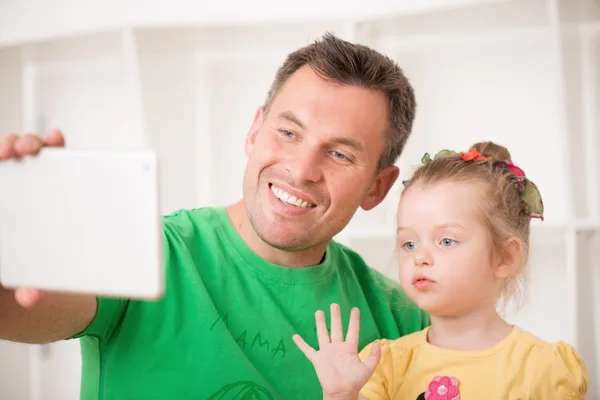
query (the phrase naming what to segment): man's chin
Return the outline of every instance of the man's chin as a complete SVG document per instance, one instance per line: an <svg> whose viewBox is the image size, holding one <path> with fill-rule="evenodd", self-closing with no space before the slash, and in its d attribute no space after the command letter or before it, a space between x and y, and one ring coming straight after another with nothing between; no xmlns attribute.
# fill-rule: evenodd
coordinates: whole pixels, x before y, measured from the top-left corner
<svg viewBox="0 0 600 400"><path fill-rule="evenodd" d="M283 234L280 232L277 233L273 232L266 232L257 232L262 241L274 248L285 251L298 251L310 247L310 242L309 240L294 234Z"/></svg>
<svg viewBox="0 0 600 400"><path fill-rule="evenodd" d="M255 232L262 241L274 248L287 251L297 251L304 250L313 246L315 242L314 226L317 225L311 217L311 221L290 220L275 213L269 212L264 212L259 215L250 215L250 222Z"/></svg>

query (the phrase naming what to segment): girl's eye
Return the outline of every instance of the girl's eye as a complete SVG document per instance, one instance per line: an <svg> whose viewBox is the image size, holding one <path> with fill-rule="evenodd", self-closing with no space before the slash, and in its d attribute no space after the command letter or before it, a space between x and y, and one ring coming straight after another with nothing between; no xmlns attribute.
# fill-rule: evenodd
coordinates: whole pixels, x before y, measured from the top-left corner
<svg viewBox="0 0 600 400"><path fill-rule="evenodd" d="M445 238L443 239L442 239L441 243L444 247L448 247L452 246L455 242L453 239Z"/></svg>
<svg viewBox="0 0 600 400"><path fill-rule="evenodd" d="M403 248L407 250L412 250L416 248L416 243L411 241L409 241L404 243Z"/></svg>

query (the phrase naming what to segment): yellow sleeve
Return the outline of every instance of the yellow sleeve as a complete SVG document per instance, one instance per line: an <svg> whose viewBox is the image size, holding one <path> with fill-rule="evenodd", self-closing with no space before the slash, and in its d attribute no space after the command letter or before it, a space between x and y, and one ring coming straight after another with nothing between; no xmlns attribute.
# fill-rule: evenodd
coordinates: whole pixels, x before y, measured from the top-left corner
<svg viewBox="0 0 600 400"><path fill-rule="evenodd" d="M533 394L533 399L545 399L558 398L566 400L581 400L587 392L589 384L589 373L582 357L574 348L564 342L558 342L550 347L549 351L544 351L540 358L540 373L534 385Z"/></svg>
<svg viewBox="0 0 600 400"><path fill-rule="evenodd" d="M369 380L362 389L360 394L370 400L391 400L395 387L395 377L393 371L393 367L394 363L391 345L390 341L384 339L380 341L381 349L381 359L375 371ZM371 353L372 343L364 348L359 354L360 359L364 362Z"/></svg>

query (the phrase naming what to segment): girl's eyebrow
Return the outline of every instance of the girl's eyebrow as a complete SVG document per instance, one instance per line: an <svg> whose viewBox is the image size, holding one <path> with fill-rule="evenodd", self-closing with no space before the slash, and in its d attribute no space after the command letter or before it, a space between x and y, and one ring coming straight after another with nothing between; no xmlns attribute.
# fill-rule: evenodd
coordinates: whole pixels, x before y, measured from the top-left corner
<svg viewBox="0 0 600 400"><path fill-rule="evenodd" d="M440 224L436 225L437 230L438 229L456 229L467 230L465 227L457 223L443 223L445 224ZM399 233L403 231L408 231L412 230L408 227L404 226L398 226L395 233Z"/></svg>
<svg viewBox="0 0 600 400"><path fill-rule="evenodd" d="M442 224L435 226L439 229L447 229L456 228L464 230L468 230L465 227L457 223L445 223L447 224Z"/></svg>

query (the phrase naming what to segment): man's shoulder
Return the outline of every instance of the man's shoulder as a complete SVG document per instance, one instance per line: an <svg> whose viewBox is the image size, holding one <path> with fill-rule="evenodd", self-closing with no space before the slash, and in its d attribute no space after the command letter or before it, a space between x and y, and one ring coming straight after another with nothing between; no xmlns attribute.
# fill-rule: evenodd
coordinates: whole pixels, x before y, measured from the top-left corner
<svg viewBox="0 0 600 400"><path fill-rule="evenodd" d="M402 292L400 285L397 281L387 276L382 272L380 270L368 265L362 256L354 250L338 242L334 242L334 245L342 255L346 265L346 267L351 269L356 277L361 279L361 283L370 286L374 286L376 290L379 289L383 289L385 293L391 295L390 291L398 291Z"/></svg>
<svg viewBox="0 0 600 400"><path fill-rule="evenodd" d="M360 285L362 292L371 304L377 303L389 310L399 318L403 320L409 318L413 320L414 327L409 331L417 330L415 328L422 329L430 324L429 316L415 305L405 293L398 281L386 275L379 270L368 265L362 256L355 251L342 244L336 242L336 246L343 255L346 263L345 267L351 270L353 275ZM351 271L344 271L342 274L347 273Z"/></svg>
<svg viewBox="0 0 600 400"><path fill-rule="evenodd" d="M162 222L170 224L182 224L213 223L219 221L221 212L225 212L223 208L215 207L202 207L200 208L184 208L176 210L162 216Z"/></svg>
<svg viewBox="0 0 600 400"><path fill-rule="evenodd" d="M163 236L169 252L193 252L194 256L207 257L212 257L218 254L222 254L224 250L224 242L228 243L225 224L225 219L228 217L224 208L210 207L201 207L203 208L181 209L173 212L162 217Z"/></svg>
<svg viewBox="0 0 600 400"><path fill-rule="evenodd" d="M162 216L162 220L163 228L166 232L175 233L179 236L190 236L204 231L208 228L216 227L221 224L221 214L225 210L215 207L201 207L203 208L181 209L177 210Z"/></svg>

